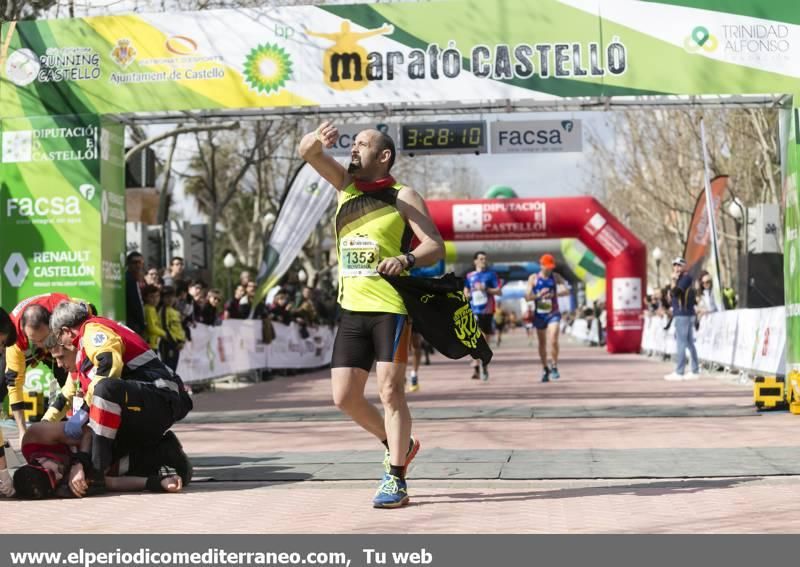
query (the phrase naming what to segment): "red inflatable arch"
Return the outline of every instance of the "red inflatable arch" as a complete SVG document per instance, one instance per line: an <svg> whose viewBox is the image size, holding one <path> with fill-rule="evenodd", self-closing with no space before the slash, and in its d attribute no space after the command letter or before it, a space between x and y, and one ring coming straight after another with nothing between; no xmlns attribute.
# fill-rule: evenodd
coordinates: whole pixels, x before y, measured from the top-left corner
<svg viewBox="0 0 800 567"><path fill-rule="evenodd" d="M611 353L638 353L641 344L643 299L642 293L646 286L646 246L592 197L567 198L427 201L427 205L438 228L445 240L498 240L544 238L578 238L605 263L607 284L607 350Z"/></svg>

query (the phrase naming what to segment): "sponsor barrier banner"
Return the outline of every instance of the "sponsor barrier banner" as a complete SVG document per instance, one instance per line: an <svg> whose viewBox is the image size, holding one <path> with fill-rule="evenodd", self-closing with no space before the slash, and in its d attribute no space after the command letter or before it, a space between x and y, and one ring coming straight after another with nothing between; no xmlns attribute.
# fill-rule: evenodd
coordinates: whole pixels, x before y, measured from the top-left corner
<svg viewBox="0 0 800 567"><path fill-rule="evenodd" d="M784 306L775 308L734 310L712 313L701 318L695 340L698 356L702 361L719 364L727 368L769 375L783 375L787 347L786 328L786 315ZM642 342L642 351L651 354L675 354L674 324L666 331L664 327L669 319L665 316L646 316Z"/></svg>
<svg viewBox="0 0 800 567"><path fill-rule="evenodd" d="M780 2L741 0L732 14L716 0L687 3L626 0L454 1L287 7L147 14L3 23L2 36L8 53L0 72L0 113L2 117L59 114L69 107L76 113L117 113L304 106L398 105L469 101L550 100L562 97L775 93L800 93L800 29L795 14Z"/></svg>
<svg viewBox="0 0 800 567"><path fill-rule="evenodd" d="M192 340L187 342L181 354L177 371L185 383L194 382L261 369L309 369L327 366L331 359L334 335L334 331L327 327L308 327L308 337L302 337L299 324L285 325L273 322L275 336L268 346L263 342L262 322L249 320L225 320L221 326L208 326L199 324L192 329Z"/></svg>
<svg viewBox="0 0 800 567"><path fill-rule="evenodd" d="M9 311L22 299L50 291L57 291L93 302L105 316L125 320L124 299L121 291L125 244L124 230L125 212L123 187L124 173L122 157L123 126L94 116L83 116L6 119L0 128L0 228L5 236L0 241L0 260L3 269L0 302Z"/></svg>

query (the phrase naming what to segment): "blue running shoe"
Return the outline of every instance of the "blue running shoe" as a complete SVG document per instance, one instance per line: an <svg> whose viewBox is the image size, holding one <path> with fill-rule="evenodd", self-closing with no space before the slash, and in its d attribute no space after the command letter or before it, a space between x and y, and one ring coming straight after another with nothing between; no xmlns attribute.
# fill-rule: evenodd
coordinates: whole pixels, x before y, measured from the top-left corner
<svg viewBox="0 0 800 567"><path fill-rule="evenodd" d="M557 380L560 378L560 374L556 366L552 366L550 370L550 378L553 380Z"/></svg>
<svg viewBox="0 0 800 567"><path fill-rule="evenodd" d="M541 382L549 382L549 369L545 368L542 375Z"/></svg>
<svg viewBox="0 0 800 567"><path fill-rule="evenodd" d="M407 491L407 485L406 480L387 473L385 473L373 500L373 506L376 508L398 508L407 505L410 501Z"/></svg>

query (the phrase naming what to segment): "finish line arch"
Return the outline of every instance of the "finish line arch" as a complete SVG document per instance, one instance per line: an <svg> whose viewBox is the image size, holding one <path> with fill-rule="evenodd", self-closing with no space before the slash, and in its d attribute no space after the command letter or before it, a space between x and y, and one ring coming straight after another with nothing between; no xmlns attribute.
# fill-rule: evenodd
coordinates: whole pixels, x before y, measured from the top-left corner
<svg viewBox="0 0 800 567"><path fill-rule="evenodd" d="M444 240L497 240L543 238L578 238L606 264L606 308L608 312L607 333L607 349L609 353L633 353L639 351L642 337L642 293L646 286L646 246L593 197L568 197L564 198L480 200L450 200L428 201L427 205Z"/></svg>

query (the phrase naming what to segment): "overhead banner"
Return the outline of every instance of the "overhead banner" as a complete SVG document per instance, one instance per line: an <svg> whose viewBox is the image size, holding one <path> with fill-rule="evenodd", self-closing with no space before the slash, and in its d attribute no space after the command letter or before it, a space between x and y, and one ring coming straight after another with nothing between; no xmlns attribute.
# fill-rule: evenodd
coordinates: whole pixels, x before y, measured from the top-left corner
<svg viewBox="0 0 800 567"><path fill-rule="evenodd" d="M0 241L0 261L2 268L0 304L9 311L22 299L35 295L55 291L82 298L93 303L107 316L125 318L121 288L125 246L124 229L124 174L121 153L123 126L92 116L4 119L0 128L0 229L5 236Z"/></svg>
<svg viewBox="0 0 800 567"><path fill-rule="evenodd" d="M314 106L341 109L353 105L421 105L446 102L546 101L561 97L718 94L800 93L800 26L789 2L737 1L734 14L722 12L718 0L698 0L689 7L673 1L604 0L454 1L312 6L148 14L4 23L0 44L9 48L0 73L0 117L58 114L97 114L194 110Z"/></svg>

